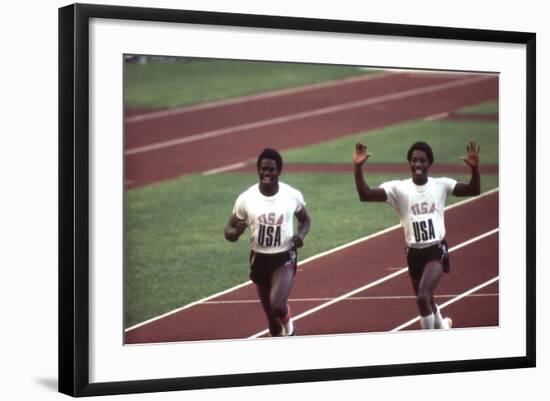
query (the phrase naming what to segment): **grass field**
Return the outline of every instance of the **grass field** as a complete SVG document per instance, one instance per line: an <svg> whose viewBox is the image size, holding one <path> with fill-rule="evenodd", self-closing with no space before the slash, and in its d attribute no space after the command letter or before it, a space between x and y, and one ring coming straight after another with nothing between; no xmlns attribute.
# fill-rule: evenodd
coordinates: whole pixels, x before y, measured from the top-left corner
<svg viewBox="0 0 550 401"><path fill-rule="evenodd" d="M210 176L193 175L127 191L125 202L125 323L129 326L248 280L247 256L249 251L248 238L246 234L236 243L228 243L223 236L223 229L231 213L233 204L239 193L257 182L256 174L234 173ZM404 163L404 155L413 138L425 140L434 145L436 162L462 164L460 158L465 152L464 145L473 134L482 147L482 163L498 164L498 140L497 123L491 122L438 121L405 123L373 132L363 133L326 143L283 152L285 162L297 161L311 163L323 162L336 163L350 163L353 146L358 138L367 140L373 151L372 161L383 163ZM309 173L283 174L281 180L301 190L304 195L313 224L300 255L300 260L399 223L397 214L385 204L365 204L358 201L351 172L349 174L335 173ZM369 184L375 186L386 180L407 177L367 174ZM498 176L482 176L482 191L498 187ZM470 177L450 176L459 180L466 180ZM451 197L449 204L460 199Z"/></svg>
<svg viewBox="0 0 550 401"><path fill-rule="evenodd" d="M145 64L133 63L125 63L124 86L124 98L126 107L165 108L178 107L262 92L371 73L375 71L356 67L312 64L304 64L202 59L183 58L176 62L153 62Z"/></svg>
<svg viewBox="0 0 550 401"><path fill-rule="evenodd" d="M481 147L481 163L492 164L498 163L498 125L493 122L465 121L416 121L408 123L400 124L377 130L351 135L346 138L322 143L318 145L289 151L284 154L286 163L322 163L331 164L349 163L356 143L360 141L367 144L368 150L372 155L367 163L403 163L406 159L406 153L409 147L414 141L421 140L428 142L434 151L434 163L464 164L460 157L466 153L465 144L473 138Z"/></svg>
<svg viewBox="0 0 550 401"><path fill-rule="evenodd" d="M498 101L488 101L490 102L485 102L478 105L470 106L472 107L466 107L456 111L458 112L456 113L463 114L498 114L499 108Z"/></svg>

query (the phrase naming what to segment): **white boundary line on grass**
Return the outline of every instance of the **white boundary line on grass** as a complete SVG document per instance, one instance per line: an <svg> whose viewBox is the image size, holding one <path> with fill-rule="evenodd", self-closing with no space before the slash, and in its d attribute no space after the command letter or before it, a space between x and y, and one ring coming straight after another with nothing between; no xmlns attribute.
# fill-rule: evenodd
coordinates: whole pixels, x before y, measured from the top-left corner
<svg viewBox="0 0 550 401"><path fill-rule="evenodd" d="M125 155L129 156L165 148L203 140L253 129L307 118L341 111L371 105L418 95L425 93L429 93L492 79L494 77L485 75L480 77L476 76L450 82L422 87L404 91L378 96L357 101L350 102L287 115L228 127L170 140L153 143L147 145L131 148L125 151Z"/></svg>
<svg viewBox="0 0 550 401"><path fill-rule="evenodd" d="M250 280L235 286L188 304L182 306L173 310L149 319L125 329L125 333L148 324L197 305L239 289L253 283ZM358 239L351 242L310 257L300 262L299 261L299 266L325 256L339 251L354 245L382 235L386 233L397 229L401 227L400 225L395 225L378 232ZM477 197L469 198L446 207L445 211L461 206L492 194L498 192L499 188L497 187L482 194Z"/></svg>
<svg viewBox="0 0 550 401"><path fill-rule="evenodd" d="M404 267L396 272L369 283L361 287L355 289L338 297L331 300L306 311L294 317L293 320L296 321L302 318L310 315L328 307L347 298L383 283L408 271L408 267ZM476 242L499 231L499 227L489 231L476 237L462 243L448 250L449 253L464 247L474 242ZM264 335L268 333L267 329L250 336L249 338L256 338ZM451 300L442 305L447 305L451 303ZM460 295L457 300L464 296Z"/></svg>

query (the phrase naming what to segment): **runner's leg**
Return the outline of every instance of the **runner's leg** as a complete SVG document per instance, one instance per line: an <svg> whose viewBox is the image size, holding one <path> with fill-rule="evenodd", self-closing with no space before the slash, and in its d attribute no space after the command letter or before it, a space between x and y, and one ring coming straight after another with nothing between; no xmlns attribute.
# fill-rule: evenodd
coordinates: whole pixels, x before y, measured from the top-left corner
<svg viewBox="0 0 550 401"><path fill-rule="evenodd" d="M282 330L282 326L279 319L272 312L270 297L272 288L268 287L256 286L258 295L268 321L269 329L271 336L277 336L281 335Z"/></svg>
<svg viewBox="0 0 550 401"><path fill-rule="evenodd" d="M410 277L414 292L415 296L418 294L419 282L420 281L413 279L415 278Z"/></svg>
<svg viewBox="0 0 550 401"><path fill-rule="evenodd" d="M440 261L434 260L436 261L431 261L426 264L423 274L418 286L417 297L417 304L420 315L421 326L424 328L434 328L434 310L435 306L434 297L434 292L443 274L443 267Z"/></svg>
<svg viewBox="0 0 550 401"><path fill-rule="evenodd" d="M289 265L279 267L275 270L272 276L272 282L270 296L270 300L271 314L280 320L284 320L288 315L289 311L288 306L288 299L292 286L295 272L293 266Z"/></svg>

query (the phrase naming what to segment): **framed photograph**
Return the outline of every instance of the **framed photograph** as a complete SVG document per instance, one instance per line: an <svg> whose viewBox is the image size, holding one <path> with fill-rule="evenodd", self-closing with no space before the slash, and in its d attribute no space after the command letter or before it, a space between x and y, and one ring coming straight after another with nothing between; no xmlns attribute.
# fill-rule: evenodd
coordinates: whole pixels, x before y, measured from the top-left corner
<svg viewBox="0 0 550 401"><path fill-rule="evenodd" d="M88 396L534 367L536 363L535 334L535 34L530 33L227 13L78 4L59 9L59 391L74 396Z"/></svg>

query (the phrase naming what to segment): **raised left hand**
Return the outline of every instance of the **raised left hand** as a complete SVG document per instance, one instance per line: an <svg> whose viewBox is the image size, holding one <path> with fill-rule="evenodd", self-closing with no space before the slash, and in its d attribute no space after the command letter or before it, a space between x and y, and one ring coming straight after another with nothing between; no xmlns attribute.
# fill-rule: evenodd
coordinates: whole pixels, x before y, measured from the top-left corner
<svg viewBox="0 0 550 401"><path fill-rule="evenodd" d="M476 145L475 141L470 141L466 146L467 152L467 156L461 157L461 158L469 167L473 168L477 168L479 165L479 158L480 146Z"/></svg>

